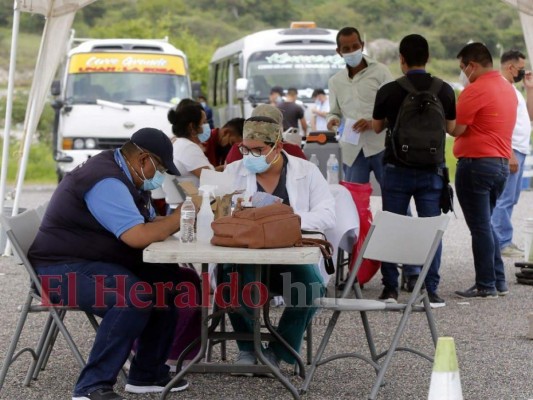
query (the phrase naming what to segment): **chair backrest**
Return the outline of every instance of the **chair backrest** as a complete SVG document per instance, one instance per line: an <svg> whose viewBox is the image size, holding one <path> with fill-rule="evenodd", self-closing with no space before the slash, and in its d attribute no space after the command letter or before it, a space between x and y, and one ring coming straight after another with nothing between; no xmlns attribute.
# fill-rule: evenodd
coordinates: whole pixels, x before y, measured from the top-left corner
<svg viewBox="0 0 533 400"><path fill-rule="evenodd" d="M28 251L34 240L38 232L41 223L41 219L38 213L34 208L17 215L10 217L0 215L0 222L6 231L7 236L11 242L13 248L16 254L20 259L26 270L30 276L32 283L37 289L40 294L41 290L41 286L35 271L32 266L27 257Z"/></svg>
<svg viewBox="0 0 533 400"><path fill-rule="evenodd" d="M35 209L31 209L12 217L0 216L0 220L7 233L18 256L22 258L27 256L27 253L37 234L41 222L41 218Z"/></svg>
<svg viewBox="0 0 533 400"><path fill-rule="evenodd" d="M449 216L444 214L434 217L417 218L404 216L384 211L379 211L375 215L369 235L363 249L363 258L401 264L424 265L432 251L437 251L433 247L438 244L449 222Z"/></svg>
<svg viewBox="0 0 533 400"><path fill-rule="evenodd" d="M42 220L43 218L49 203L49 201L47 201L35 208L35 209L40 219Z"/></svg>

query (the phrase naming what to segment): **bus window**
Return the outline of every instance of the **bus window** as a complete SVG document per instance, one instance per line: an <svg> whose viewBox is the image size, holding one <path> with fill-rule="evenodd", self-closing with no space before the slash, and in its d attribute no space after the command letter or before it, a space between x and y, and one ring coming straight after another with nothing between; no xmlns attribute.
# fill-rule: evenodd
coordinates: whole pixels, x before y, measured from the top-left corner
<svg viewBox="0 0 533 400"><path fill-rule="evenodd" d="M271 86L280 86L284 88L293 87L298 89L298 95L302 100L310 99L314 88L327 88L329 78L339 70L345 68L345 64L341 57L332 50L307 49L307 50L292 49L277 51L261 51L253 53L249 58L247 70L247 75L253 90L252 94L257 101L267 101Z"/></svg>

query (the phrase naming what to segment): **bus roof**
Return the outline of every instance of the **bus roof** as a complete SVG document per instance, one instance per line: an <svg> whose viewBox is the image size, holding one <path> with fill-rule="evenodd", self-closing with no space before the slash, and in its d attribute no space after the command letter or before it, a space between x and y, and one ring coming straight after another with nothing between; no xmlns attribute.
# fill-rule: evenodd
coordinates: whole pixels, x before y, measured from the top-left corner
<svg viewBox="0 0 533 400"><path fill-rule="evenodd" d="M333 30L321 28L288 28L284 29L273 29L261 31L251 34L217 49L213 55L210 62L214 62L231 56L242 51L246 56L256 51L277 50L285 48L293 48L301 46L303 48L311 46L314 48L330 48L336 45L336 40L337 30Z"/></svg>
<svg viewBox="0 0 533 400"><path fill-rule="evenodd" d="M186 58L185 54L171 44L163 40L139 39L91 39L83 42L74 48L69 52L69 56L80 53L101 52L122 52L157 53L180 56Z"/></svg>

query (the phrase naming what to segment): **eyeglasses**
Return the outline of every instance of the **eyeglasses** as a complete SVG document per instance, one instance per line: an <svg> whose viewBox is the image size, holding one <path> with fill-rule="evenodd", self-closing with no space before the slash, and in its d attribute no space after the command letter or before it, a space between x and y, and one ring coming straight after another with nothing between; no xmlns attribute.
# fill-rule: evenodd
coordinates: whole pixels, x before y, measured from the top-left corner
<svg viewBox="0 0 533 400"><path fill-rule="evenodd" d="M260 157L265 147L261 147L249 148L241 144L238 147L241 154L244 155L252 154L252 156L256 157ZM271 146L273 144L265 143L267 146Z"/></svg>

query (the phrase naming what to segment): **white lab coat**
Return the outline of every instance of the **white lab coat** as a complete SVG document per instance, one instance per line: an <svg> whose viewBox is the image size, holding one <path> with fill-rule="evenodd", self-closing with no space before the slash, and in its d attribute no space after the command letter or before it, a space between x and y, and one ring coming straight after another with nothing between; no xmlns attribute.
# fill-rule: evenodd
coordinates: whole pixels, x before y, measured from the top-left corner
<svg viewBox="0 0 533 400"><path fill-rule="evenodd" d="M335 226L335 203L334 198L330 191L329 186L317 166L306 160L292 156L284 152L288 160L286 182L286 188L288 193L290 204L296 214L301 217L301 227L305 230L315 230L323 232ZM239 196L248 199L257 191L256 175L247 170L242 160L228 164L223 173L233 175L235 180L235 189L245 189L245 193Z"/></svg>

